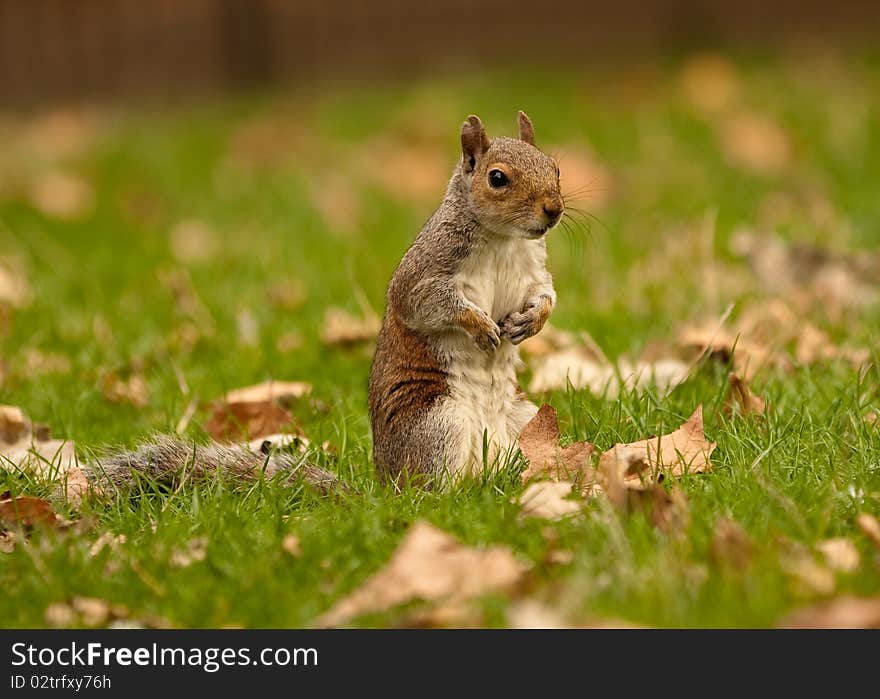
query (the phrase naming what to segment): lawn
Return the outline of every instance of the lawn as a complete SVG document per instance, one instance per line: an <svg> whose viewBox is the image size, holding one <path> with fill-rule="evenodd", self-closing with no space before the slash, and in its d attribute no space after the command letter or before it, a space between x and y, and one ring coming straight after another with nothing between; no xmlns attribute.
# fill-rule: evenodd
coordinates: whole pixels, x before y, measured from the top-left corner
<svg viewBox="0 0 880 699"><path fill-rule="evenodd" d="M480 596L459 623L505 626L521 620L524 601L573 625L613 621L652 626L765 626L779 624L792 610L842 595L880 595L880 554L855 523L860 512L880 516L880 399L877 346L880 225L880 55L791 51L777 53L671 57L569 71L472 73L381 85L332 85L165 105L70 108L0 117L0 258L15 287L0 300L0 403L19 406L58 437L73 440L82 460L111 446L133 446L156 432L181 432L201 443L212 402L229 390L271 379L308 381L314 390L290 409L312 446L308 458L337 473L358 492L326 498L278 479L243 482L219 476L166 491L135 492L88 500L78 509L57 501L59 513L89 525L32 533L0 558L2 626L44 626L51 607L84 596L126 606L125 622L194 627L305 627L386 563L412 523L424 518L469 546L507 546L529 571L514 591ZM674 430L702 403L707 437L716 442L711 471L677 479L689 507L688 523L675 532L659 531L642 512L618 512L600 497L588 502L581 514L553 522L520 516L520 463L443 493L381 486L374 478L366 400L370 342L345 346L323 343L320 332L328 308L382 313L385 287L400 256L438 203L457 156L459 123L470 113L479 114L491 135L514 135L518 108L530 112L540 145L558 156L565 177L583 186L567 228L550 232L549 261L559 299L551 321L556 328L588 333L611 359L679 356L682 329L722 319L735 335L744 318L784 304L796 325L821 332L820 349L810 353L794 334L774 345L762 325L769 360L749 369L750 388L771 406L764 416L725 412L733 359L712 355L693 362L688 379L668 392L655 385L606 393L565 387L532 396L557 408L564 441L589 440L598 450ZM351 621L365 626L411 625L425 605L415 602ZM51 486L14 470L0 475L0 491L46 497ZM859 563L849 567L821 553L821 542L841 536L856 548ZM737 559L717 531L720 518L734 520L747 536ZM853 291L853 272L831 275L819 250L867 280ZM806 274L792 249L813 251ZM743 255L743 239L759 246L751 258ZM527 387L535 365L530 361L520 383ZM761 248L772 235L779 257Z"/></svg>

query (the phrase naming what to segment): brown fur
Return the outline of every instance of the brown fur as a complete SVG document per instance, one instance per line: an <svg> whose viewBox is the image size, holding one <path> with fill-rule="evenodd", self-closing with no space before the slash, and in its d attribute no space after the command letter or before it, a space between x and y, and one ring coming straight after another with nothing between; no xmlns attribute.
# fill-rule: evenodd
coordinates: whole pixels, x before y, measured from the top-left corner
<svg viewBox="0 0 880 699"><path fill-rule="evenodd" d="M493 232L536 239L558 220L563 204L559 188L558 169L554 160L534 147L534 130L528 117L519 113L520 139L500 138L490 140L479 118L472 116L461 127L462 158L449 183L444 200L404 256L388 287L386 311L369 380L369 406L374 443L374 460L380 476L397 478L403 474L435 473L445 465L446 450L456 438L456 425L441 420L433 409L449 391L447 358L441 354L439 339L451 333L467 333L482 351L494 352L504 336L516 344L540 330L552 310L553 299L545 295L497 322L463 295L454 278L477 245L486 245L486 236ZM494 167L507 174L509 185L496 189L489 185L487 175Z"/></svg>
<svg viewBox="0 0 880 699"><path fill-rule="evenodd" d="M528 116L521 110L518 114L518 119L520 138L523 141L533 146L535 145L535 133L533 125Z"/></svg>

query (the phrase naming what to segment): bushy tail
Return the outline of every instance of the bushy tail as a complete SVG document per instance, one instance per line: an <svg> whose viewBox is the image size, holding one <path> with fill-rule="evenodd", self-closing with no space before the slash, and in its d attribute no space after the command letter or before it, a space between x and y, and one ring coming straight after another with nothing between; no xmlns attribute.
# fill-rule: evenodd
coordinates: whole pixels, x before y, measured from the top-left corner
<svg viewBox="0 0 880 699"><path fill-rule="evenodd" d="M166 435L156 435L148 442L131 451L118 450L109 452L90 462L84 469L88 478L96 489L106 492L130 487L141 479L173 486L188 481L198 480L219 471L238 479L252 479L263 475L271 477L279 473L287 473L289 482L302 482L324 494L348 489L334 473L308 463L305 455L293 454L274 448L271 442L264 442L260 451L241 446L228 446L213 442L206 445L200 445Z"/></svg>

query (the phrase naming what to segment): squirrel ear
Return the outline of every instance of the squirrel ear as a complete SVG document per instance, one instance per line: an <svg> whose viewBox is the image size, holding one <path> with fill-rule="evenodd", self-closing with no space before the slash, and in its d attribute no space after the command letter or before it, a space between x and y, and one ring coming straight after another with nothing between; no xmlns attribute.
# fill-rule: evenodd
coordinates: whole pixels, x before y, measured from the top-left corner
<svg viewBox="0 0 880 699"><path fill-rule="evenodd" d="M477 116L471 115L466 122L463 123L461 131L461 141L465 171L469 172L473 170L476 163L476 159L487 151L489 147L489 139L487 133L480 120Z"/></svg>
<svg viewBox="0 0 880 699"><path fill-rule="evenodd" d="M518 117L520 140L535 146L535 136L533 124L530 119L523 111L518 111Z"/></svg>

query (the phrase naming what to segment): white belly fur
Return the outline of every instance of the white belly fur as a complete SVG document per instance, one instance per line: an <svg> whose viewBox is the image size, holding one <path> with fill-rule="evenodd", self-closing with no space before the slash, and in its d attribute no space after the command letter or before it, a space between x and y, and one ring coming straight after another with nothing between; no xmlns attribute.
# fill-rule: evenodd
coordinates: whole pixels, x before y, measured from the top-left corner
<svg viewBox="0 0 880 699"><path fill-rule="evenodd" d="M447 454L449 468L456 474L480 471L484 465L484 433L488 443L488 465L503 464L506 453L515 448L517 435L537 410L533 404L517 393L516 369L520 362L518 348L505 338L499 348L491 353L480 350L471 338L462 331L444 337L441 346L447 358L449 395L439 407L449 424L455 424L461 436L458 454ZM466 260L457 276L460 290L465 297L482 309L497 322L512 312L521 310L540 287L547 283L546 250L543 240L531 241L520 238L492 238L476 248Z"/></svg>

